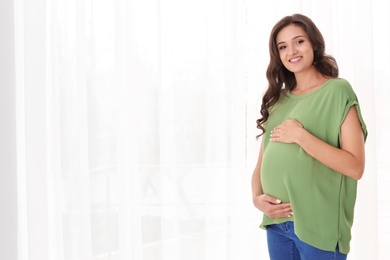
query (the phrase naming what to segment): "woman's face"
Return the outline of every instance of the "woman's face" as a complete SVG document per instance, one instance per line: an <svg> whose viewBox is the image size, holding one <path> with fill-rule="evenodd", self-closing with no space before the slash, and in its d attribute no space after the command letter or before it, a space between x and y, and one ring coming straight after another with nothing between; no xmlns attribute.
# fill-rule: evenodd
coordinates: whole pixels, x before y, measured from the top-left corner
<svg viewBox="0 0 390 260"><path fill-rule="evenodd" d="M276 40L277 47L279 52L279 56L283 64L287 69L295 74L307 72L312 66L314 59L314 51L311 43L305 31L299 26L294 24L290 24L282 29L277 35Z"/></svg>

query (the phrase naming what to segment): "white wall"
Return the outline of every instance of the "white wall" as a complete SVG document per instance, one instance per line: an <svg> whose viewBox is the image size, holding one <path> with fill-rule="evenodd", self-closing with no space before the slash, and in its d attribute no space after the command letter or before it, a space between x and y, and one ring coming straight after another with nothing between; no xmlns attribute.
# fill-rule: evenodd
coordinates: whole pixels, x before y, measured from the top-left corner
<svg viewBox="0 0 390 260"><path fill-rule="evenodd" d="M10 0L3 0L1 4L0 13L0 85L0 166L0 245L1 259L13 260L17 258L18 254L17 229L17 193L16 154L16 150L15 89L15 63L14 40L14 1Z"/></svg>

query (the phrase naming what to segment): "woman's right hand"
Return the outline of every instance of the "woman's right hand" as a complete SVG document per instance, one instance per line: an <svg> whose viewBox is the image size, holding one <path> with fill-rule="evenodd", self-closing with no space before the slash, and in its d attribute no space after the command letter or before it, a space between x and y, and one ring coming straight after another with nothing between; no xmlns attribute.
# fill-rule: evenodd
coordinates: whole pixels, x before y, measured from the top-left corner
<svg viewBox="0 0 390 260"><path fill-rule="evenodd" d="M266 194L262 194L262 195L254 197L253 200L255 207L271 218L281 218L290 217L293 215L292 208L290 203L281 203L281 200L270 196Z"/></svg>

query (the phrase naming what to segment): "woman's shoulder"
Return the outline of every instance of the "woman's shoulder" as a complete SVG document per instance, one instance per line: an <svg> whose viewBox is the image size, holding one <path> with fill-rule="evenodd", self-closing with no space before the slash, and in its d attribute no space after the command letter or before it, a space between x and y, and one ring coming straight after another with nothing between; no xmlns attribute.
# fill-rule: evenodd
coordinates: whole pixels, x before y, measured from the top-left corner
<svg viewBox="0 0 390 260"><path fill-rule="evenodd" d="M329 85L333 87L329 88L333 91L332 92L342 93L349 94L354 94L354 91L351 85L348 80L341 78L336 78L329 80Z"/></svg>
<svg viewBox="0 0 390 260"><path fill-rule="evenodd" d="M272 113L286 101L288 96L288 90L284 88L282 88L278 97L278 99L276 103L269 108L269 113Z"/></svg>
<svg viewBox="0 0 390 260"><path fill-rule="evenodd" d="M329 83L335 86L343 88L351 88L351 85L348 80L347 80L343 78L334 78L329 80Z"/></svg>

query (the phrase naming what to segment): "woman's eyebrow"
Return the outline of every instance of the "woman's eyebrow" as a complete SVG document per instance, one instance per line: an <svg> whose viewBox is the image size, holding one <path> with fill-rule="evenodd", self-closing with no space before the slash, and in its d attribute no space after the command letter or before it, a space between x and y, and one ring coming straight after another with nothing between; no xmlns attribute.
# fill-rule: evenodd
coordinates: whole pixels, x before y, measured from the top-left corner
<svg viewBox="0 0 390 260"><path fill-rule="evenodd" d="M298 35L294 37L290 40L298 39L296 38L304 37L304 35ZM282 41L278 43L277 42L277 46L286 42Z"/></svg>

